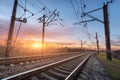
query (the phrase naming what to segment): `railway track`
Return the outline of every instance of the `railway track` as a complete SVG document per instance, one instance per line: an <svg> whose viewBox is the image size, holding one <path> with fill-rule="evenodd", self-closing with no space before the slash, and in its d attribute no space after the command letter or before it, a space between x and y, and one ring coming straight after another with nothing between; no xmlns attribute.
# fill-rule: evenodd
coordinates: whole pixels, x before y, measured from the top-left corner
<svg viewBox="0 0 120 80"><path fill-rule="evenodd" d="M86 54L79 54L79 55L68 58L60 61L56 62L43 66L42 66L38 68L33 69L28 71L23 72L12 76L1 79L2 80L73 80L75 76L76 76L78 72L80 72L90 57L92 55L88 54L90 55Z"/></svg>
<svg viewBox="0 0 120 80"><path fill-rule="evenodd" d="M75 54L71 53L66 54L62 53L60 54L56 54L52 55L54 54L50 55L52 54L44 55L40 55L30 56L18 57L4 58L0 58L0 65L6 65L15 64L13 65L21 63L29 62L33 61L32 62L39 60L43 60L48 59L55 57L54 58L65 56L70 56L71 54L71 56ZM76 54L78 54L77 52ZM80 52L79 51L79 53L80 53Z"/></svg>

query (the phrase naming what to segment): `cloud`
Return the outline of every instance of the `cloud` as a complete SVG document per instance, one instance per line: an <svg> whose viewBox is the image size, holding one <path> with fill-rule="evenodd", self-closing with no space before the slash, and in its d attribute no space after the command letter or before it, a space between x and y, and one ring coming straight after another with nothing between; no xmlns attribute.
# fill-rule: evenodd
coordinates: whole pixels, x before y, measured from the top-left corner
<svg viewBox="0 0 120 80"><path fill-rule="evenodd" d="M77 29L73 27L67 26L63 27L62 25L62 27L58 25L54 26L55 25L53 25L45 27L45 40L59 41L61 42L74 41L79 35L80 34L76 35L78 33L80 33L80 31L77 27ZM27 38L34 38L32 39L36 38L41 39L42 33L42 24L37 23L39 24L34 23L30 24L32 23L23 23L20 30L18 38L22 39ZM9 26L10 21L5 21L2 20L1 24L0 22L0 35L2 36L6 36L7 37L9 29L10 24ZM13 38L15 38L16 34L18 30L19 24L20 23L16 21L15 23L14 32ZM1 40L1 37L0 38Z"/></svg>
<svg viewBox="0 0 120 80"><path fill-rule="evenodd" d="M120 46L120 40L111 40L111 45L116 46Z"/></svg>
<svg viewBox="0 0 120 80"><path fill-rule="evenodd" d="M120 46L120 34L116 34L118 35L112 35L111 41L111 45L116 46Z"/></svg>
<svg viewBox="0 0 120 80"><path fill-rule="evenodd" d="M8 28L9 24L9 21L1 20L0 20L1 21L0 24L0 39L4 39L5 39L8 34L9 26ZM4 35L4 38L3 37Z"/></svg>
<svg viewBox="0 0 120 80"><path fill-rule="evenodd" d="M57 41L64 41L62 42L66 41L70 41L71 40L72 42L72 37L76 37L74 36L75 32L74 33L73 29L65 28L61 28L61 26L47 26L49 27L45 27L45 40L51 40L49 39ZM42 24L41 27L36 25L32 25L28 24L29 25L23 25L21 28L20 32L20 36L26 37L31 38L29 37L33 38L37 38L41 39L42 33Z"/></svg>

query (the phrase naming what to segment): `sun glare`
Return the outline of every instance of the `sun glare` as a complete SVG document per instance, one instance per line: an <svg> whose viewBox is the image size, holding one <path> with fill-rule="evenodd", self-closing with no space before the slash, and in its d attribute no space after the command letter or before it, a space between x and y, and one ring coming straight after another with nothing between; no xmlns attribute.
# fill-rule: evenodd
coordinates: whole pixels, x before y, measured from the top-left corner
<svg viewBox="0 0 120 80"><path fill-rule="evenodd" d="M34 47L32 48L41 48L42 47L41 44L34 43L32 46Z"/></svg>

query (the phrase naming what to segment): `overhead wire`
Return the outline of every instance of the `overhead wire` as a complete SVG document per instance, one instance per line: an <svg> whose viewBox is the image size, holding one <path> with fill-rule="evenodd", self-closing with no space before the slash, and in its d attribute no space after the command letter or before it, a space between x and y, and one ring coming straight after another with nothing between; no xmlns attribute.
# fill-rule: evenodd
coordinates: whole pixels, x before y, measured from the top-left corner
<svg viewBox="0 0 120 80"><path fill-rule="evenodd" d="M14 42L13 47L14 48L18 37L19 35L20 30L23 22L20 22L16 35ZM26 13L26 9L27 11L26 6L27 0L25 0L25 3L24 7L25 5L24 12L19 18L20 20ZM20 4L19 3L19 5L20 5Z"/></svg>
<svg viewBox="0 0 120 80"><path fill-rule="evenodd" d="M30 15L31 16L26 17L27 19L40 13L45 9L43 8L42 10Z"/></svg>
<svg viewBox="0 0 120 80"><path fill-rule="evenodd" d="M16 42L19 35L20 30L22 25L22 22L20 22L17 32L14 42L13 47L15 47Z"/></svg>
<svg viewBox="0 0 120 80"><path fill-rule="evenodd" d="M69 0L74 10L77 20L78 18L78 23L80 21L78 15L78 14L72 1L73 0ZM83 3L83 2L84 1L80 0L81 2L81 10L82 14L84 11L84 7L82 7ZM80 24L84 32L85 33L86 33L82 24ZM77 1L76 0L77 8L78 8L79 7L77 3L79 2ZM77 9L77 10L78 10L79 9ZM83 22L83 19L82 20Z"/></svg>
<svg viewBox="0 0 120 80"><path fill-rule="evenodd" d="M80 11L81 13L79 2L80 4L79 0L75 0L76 2L76 4L77 8L76 6L77 14L80 20Z"/></svg>
<svg viewBox="0 0 120 80"><path fill-rule="evenodd" d="M18 6L25 10L25 6L24 8L21 4L18 4ZM32 14L35 14L31 12L33 11L31 11L27 9L26 10L26 11Z"/></svg>
<svg viewBox="0 0 120 80"><path fill-rule="evenodd" d="M46 9L43 7L42 10L38 10L35 6L32 5L32 7L34 7L37 11L38 12L34 13L31 11L27 9L26 4L29 2L26 0L25 3L25 7L20 4L17 5L20 6L23 10L24 8L24 14L22 16L27 12L29 12L31 15L25 18L27 19L38 14L39 13L40 13L44 10ZM40 8L40 7L39 6L39 8Z"/></svg>
<svg viewBox="0 0 120 80"><path fill-rule="evenodd" d="M42 1L38 0L35 0L39 2L38 3L42 4L48 11L52 12L52 10L47 7Z"/></svg>
<svg viewBox="0 0 120 80"><path fill-rule="evenodd" d="M37 8L35 6L32 5L36 5L33 2L31 2L31 0L29 0L29 2L30 4L28 4L35 8L36 10L39 10L37 9L39 7L37 6ZM73 6L77 18L78 18L78 21L79 21L78 13L76 11L75 7L74 7L74 4L73 4L72 0L70 0L72 2L72 6ZM38 11L37 13L33 13L31 12L32 15L29 16L27 18L29 18L35 15L35 14L37 14L42 11ZM24 9L25 7L22 7ZM39 1L39 0L36 0ZM27 1L27 0L26 0ZM31 2L31 3L30 2ZM32 3L32 4L31 3ZM26 10L27 10L27 9ZM30 12L30 11L29 11Z"/></svg>
<svg viewBox="0 0 120 80"><path fill-rule="evenodd" d="M79 20L75 7L72 1L73 0L69 0L74 10L76 17L78 20L79 22Z"/></svg>
<svg viewBox="0 0 120 80"><path fill-rule="evenodd" d="M76 17L79 23L80 19L79 18L80 11L82 14L84 11L85 5L83 0L80 0L81 5L81 12L79 8L80 8L79 4L78 6L79 1L76 0L76 3L77 9L76 9L74 4L73 4L72 0L69 0L74 10ZM86 33L85 28L84 30L85 25L80 24L82 28L84 33ZM84 8L83 6L84 3ZM83 19L82 20L83 22ZM83 26L84 26L84 27L83 28Z"/></svg>
<svg viewBox="0 0 120 80"><path fill-rule="evenodd" d="M21 19L26 13L26 1L25 3L25 7L24 12L19 18Z"/></svg>
<svg viewBox="0 0 120 80"><path fill-rule="evenodd" d="M35 15L36 15L44 10L45 10L45 6L42 10L38 10L37 8L41 8L39 6L35 7L36 6L31 0L27 1L29 0L25 0L25 4L20 5L22 4L20 3L18 3L18 6L22 8L23 10L24 8L24 13L19 17L22 18L26 13L27 12L31 14L31 15L27 17L27 19ZM17 32L15 38L13 45L13 47L15 47L17 40L17 39L19 35L22 24L22 22L20 22ZM27 10L27 6L26 5L31 2L33 4L28 4L30 5L38 11L39 12L34 13L28 9ZM21 0L21 2L22 2L22 1ZM23 7L23 5L24 5L24 6ZM34 5L35 5L35 6L34 7Z"/></svg>
<svg viewBox="0 0 120 80"><path fill-rule="evenodd" d="M34 8L39 11L41 8L40 6L39 6L31 0L29 0L28 3L30 5Z"/></svg>
<svg viewBox="0 0 120 80"><path fill-rule="evenodd" d="M80 0L81 8L80 6L81 10L81 20L84 21L83 16L85 7L84 4L85 6L84 0ZM89 33L87 29L86 24L83 24L83 26L80 22L80 24L84 32L84 34L85 32L90 40L90 38ZM85 30L85 28L86 28L86 29Z"/></svg>
<svg viewBox="0 0 120 80"><path fill-rule="evenodd" d="M25 0L25 10L27 7L27 0Z"/></svg>
<svg viewBox="0 0 120 80"><path fill-rule="evenodd" d="M38 14L39 13L43 13L43 14L45 13L41 12L46 10L46 7L44 5L42 9L40 6L37 6L39 5L31 0L28 0L31 2L28 2L29 4L30 5L37 10L37 12L33 14L31 14L31 15L27 17L27 19ZM35 6L36 6L36 7L35 8Z"/></svg>
<svg viewBox="0 0 120 80"><path fill-rule="evenodd" d="M86 7L84 0L76 0L76 4L77 8L76 10L75 7L72 1L73 0L70 0L72 6L74 10L76 17L78 20L79 21L80 21L78 16L80 16L77 14L80 14L80 11L81 13L82 16L84 13L84 10ZM92 36L94 35L91 35L88 31L87 27L87 23L84 23L83 26L80 22L80 24L82 28L84 33L87 35L88 39L90 39L91 42L94 43L91 41L91 37L95 38ZM79 1L81 5L80 7L79 7L78 3ZM81 20L84 21L84 19L83 18L81 15ZM80 8L81 8L81 11L80 10L79 8Z"/></svg>

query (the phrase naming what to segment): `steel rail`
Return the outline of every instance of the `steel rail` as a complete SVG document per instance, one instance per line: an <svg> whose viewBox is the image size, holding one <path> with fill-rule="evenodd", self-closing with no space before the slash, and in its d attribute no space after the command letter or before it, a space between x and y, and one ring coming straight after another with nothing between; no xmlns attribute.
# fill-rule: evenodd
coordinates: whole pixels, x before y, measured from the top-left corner
<svg viewBox="0 0 120 80"><path fill-rule="evenodd" d="M27 78L37 74L45 71L56 66L57 65L59 65L66 62L77 58L83 56L87 54L79 54L79 55L68 58L63 60L52 63L44 66L42 66L38 68L33 69L28 71L23 72L12 76L1 79L2 80L23 80Z"/></svg>
<svg viewBox="0 0 120 80"><path fill-rule="evenodd" d="M4 65L13 64L21 63L19 62L31 61L43 58L44 57L48 57L48 56L51 57L51 55L47 55L47 56L30 56L18 57L14 57L10 58L0 59L0 65Z"/></svg>
<svg viewBox="0 0 120 80"><path fill-rule="evenodd" d="M65 80L74 80L75 76L77 76L77 75L82 69L87 62L91 55L91 54L87 56L75 69L67 76Z"/></svg>
<svg viewBox="0 0 120 80"><path fill-rule="evenodd" d="M4 58L0 58L0 65L7 65L12 64L16 64L21 62L32 61L40 59L49 58L54 56L58 57L56 56L68 55L66 54L62 54L64 53L60 54L57 54L53 55L49 54L45 55L40 55L28 56L18 57ZM71 53L70 52L70 54L71 54Z"/></svg>

